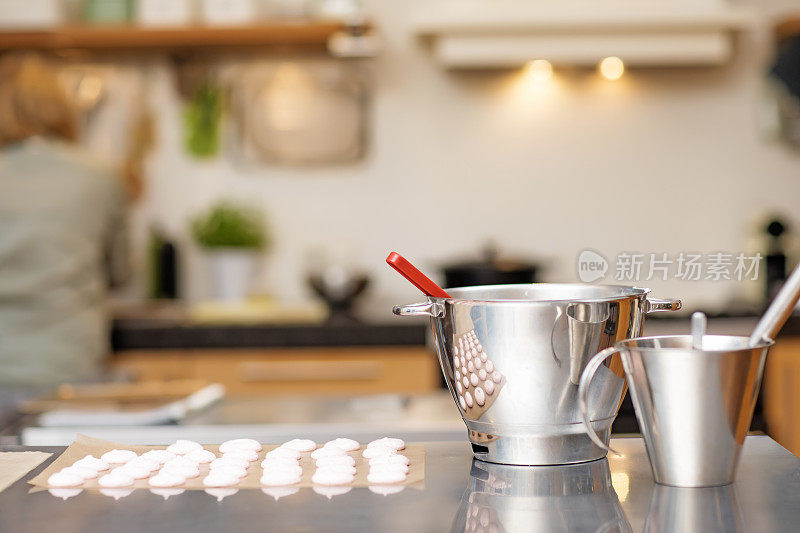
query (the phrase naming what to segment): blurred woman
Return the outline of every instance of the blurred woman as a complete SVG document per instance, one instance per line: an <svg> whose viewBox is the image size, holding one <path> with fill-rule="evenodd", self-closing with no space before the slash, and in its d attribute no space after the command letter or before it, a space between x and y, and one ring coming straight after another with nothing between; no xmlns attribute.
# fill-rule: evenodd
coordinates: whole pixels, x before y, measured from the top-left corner
<svg viewBox="0 0 800 533"><path fill-rule="evenodd" d="M108 348L108 324L104 307L107 287L124 274L124 252L125 192L118 175L94 161L76 146L78 116L71 98L61 83L57 66L40 55L6 55L0 59L0 418L18 399L62 383L95 379L100 373Z"/></svg>

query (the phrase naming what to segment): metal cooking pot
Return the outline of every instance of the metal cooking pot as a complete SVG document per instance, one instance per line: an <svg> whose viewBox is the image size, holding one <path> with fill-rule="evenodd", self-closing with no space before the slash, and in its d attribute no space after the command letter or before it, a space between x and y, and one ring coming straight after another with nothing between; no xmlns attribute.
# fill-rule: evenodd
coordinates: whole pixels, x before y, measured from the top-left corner
<svg viewBox="0 0 800 533"><path fill-rule="evenodd" d="M567 464L594 460L605 456L606 451L592 442L584 430L578 399L579 376L591 356L619 341L640 335L645 314L654 311L678 310L681 304L679 300L647 298L648 289L621 286L570 284L525 284L469 287L446 289L452 298L429 298L426 303L394 307L396 316L430 316L436 349L445 379L466 424L475 457L488 462L527 465ZM588 411L594 428L604 442L608 442L611 426L625 391L625 380L621 362L618 355L598 371L589 391Z"/></svg>
<svg viewBox="0 0 800 533"><path fill-rule="evenodd" d="M541 269L541 265L524 260L501 255L496 247L490 243L484 247L481 258L446 264L442 267L447 287L462 287L482 285L513 284L533 283L537 281L537 274Z"/></svg>

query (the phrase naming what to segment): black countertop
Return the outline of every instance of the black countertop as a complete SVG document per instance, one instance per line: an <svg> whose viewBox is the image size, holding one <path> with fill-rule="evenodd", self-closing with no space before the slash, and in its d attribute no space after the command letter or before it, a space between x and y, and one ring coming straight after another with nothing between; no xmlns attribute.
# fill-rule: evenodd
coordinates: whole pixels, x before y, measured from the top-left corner
<svg viewBox="0 0 800 533"><path fill-rule="evenodd" d="M203 324L182 320L155 318L118 318L113 321L112 338L113 351L169 349L301 347L370 346L425 346L429 327L427 322L406 319L380 323L373 323L350 320L339 320L316 324L248 325L225 324ZM672 324L681 328L685 321L687 334L689 317L686 313L661 313L647 316L647 323L656 326L649 333L646 326L645 335L660 333L664 326ZM757 322L758 316L754 314L709 313L710 326L741 321ZM788 320L781 333L781 337L800 336L800 315L795 314ZM747 334L737 330L723 333Z"/></svg>
<svg viewBox="0 0 800 533"><path fill-rule="evenodd" d="M218 348L314 347L357 346L425 346L428 323L405 320L381 324L352 321L338 321L316 324L246 325L215 325L153 319L117 319L113 321L112 338L112 349L116 352L130 350Z"/></svg>

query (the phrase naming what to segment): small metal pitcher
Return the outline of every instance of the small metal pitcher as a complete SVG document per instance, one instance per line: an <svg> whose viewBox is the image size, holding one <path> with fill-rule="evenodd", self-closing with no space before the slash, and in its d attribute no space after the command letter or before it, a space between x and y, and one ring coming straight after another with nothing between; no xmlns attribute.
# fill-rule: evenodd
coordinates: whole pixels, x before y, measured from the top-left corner
<svg viewBox="0 0 800 533"><path fill-rule="evenodd" d="M597 434L590 419L589 387L594 375L610 356L620 353L637 418L644 438L655 481L660 484L687 487L715 486L729 484L734 479L739 453L750 425L768 350L775 343L766 339L754 347L748 346L748 337L707 335L703 337L703 350L693 349L691 335L642 337L621 341L597 354L588 362L580 380L579 401L586 431L596 445L613 452Z"/></svg>

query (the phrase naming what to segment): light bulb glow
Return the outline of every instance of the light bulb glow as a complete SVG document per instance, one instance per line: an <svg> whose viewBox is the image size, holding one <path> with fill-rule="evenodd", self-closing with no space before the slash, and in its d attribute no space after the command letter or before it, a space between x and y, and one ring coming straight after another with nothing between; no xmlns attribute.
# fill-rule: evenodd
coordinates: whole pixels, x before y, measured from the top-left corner
<svg viewBox="0 0 800 533"><path fill-rule="evenodd" d="M526 64L525 71L526 76L532 81L536 83L545 83L552 78L553 68L550 62L544 59L537 59Z"/></svg>
<svg viewBox="0 0 800 533"><path fill-rule="evenodd" d="M623 61L618 57L612 57L605 57L598 65L598 70L603 77L608 80L617 80L621 78L625 71L625 67Z"/></svg>

